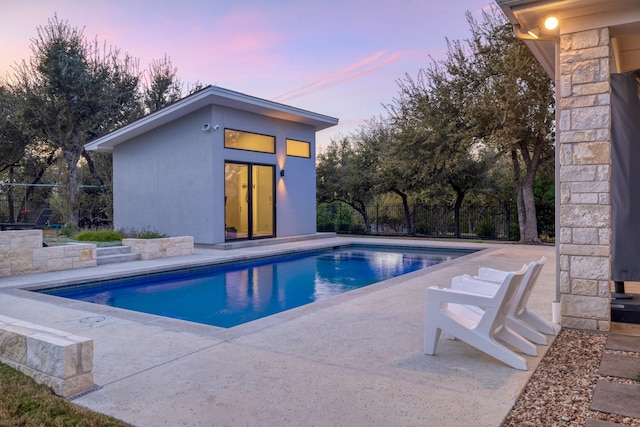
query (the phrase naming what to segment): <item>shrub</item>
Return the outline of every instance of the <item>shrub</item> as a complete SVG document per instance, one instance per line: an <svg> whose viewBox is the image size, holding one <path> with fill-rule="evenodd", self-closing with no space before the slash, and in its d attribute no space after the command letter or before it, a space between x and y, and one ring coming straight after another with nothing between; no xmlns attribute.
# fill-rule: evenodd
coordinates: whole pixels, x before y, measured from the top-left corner
<svg viewBox="0 0 640 427"><path fill-rule="evenodd" d="M64 224L60 229L60 233L66 237L71 237L75 234L77 233L77 228L72 224Z"/></svg>
<svg viewBox="0 0 640 427"><path fill-rule="evenodd" d="M430 227L428 223L426 221L422 220L417 223L414 229L416 229L416 233L424 235L428 235L432 232Z"/></svg>
<svg viewBox="0 0 640 427"><path fill-rule="evenodd" d="M122 240L124 236L120 231L106 229L104 230L88 230L82 231L74 236L74 240L80 241L95 242L113 242Z"/></svg>
<svg viewBox="0 0 640 427"><path fill-rule="evenodd" d="M123 229L119 230L123 237L132 238L145 239L149 239L162 238L169 237L169 235L153 230L146 228L146 227L139 230L131 229Z"/></svg>
<svg viewBox="0 0 640 427"><path fill-rule="evenodd" d="M496 231L495 226L490 219L485 219L479 224L478 231L478 236L482 238L489 239L496 239Z"/></svg>

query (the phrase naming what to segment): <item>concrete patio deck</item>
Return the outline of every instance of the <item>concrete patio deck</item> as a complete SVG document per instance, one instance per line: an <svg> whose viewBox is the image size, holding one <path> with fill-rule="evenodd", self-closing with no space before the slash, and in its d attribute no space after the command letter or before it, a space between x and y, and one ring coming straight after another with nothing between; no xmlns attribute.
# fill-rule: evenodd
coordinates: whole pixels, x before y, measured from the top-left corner
<svg viewBox="0 0 640 427"><path fill-rule="evenodd" d="M465 273L474 274L482 266L513 270L544 255L548 258L530 300L529 309L549 321L555 292L555 248L550 246L523 246L508 244L478 244L392 239L395 244L477 248L483 250L449 262L233 328L224 329L33 293L22 288L80 280L94 280L111 276L138 274L160 268L176 268L312 248L329 247L363 240L337 237L226 250L197 248L193 255L168 259L105 265L89 269L13 277L0 280L0 314L94 339L94 376L97 389L73 399L74 403L139 426L238 426L362 425L389 426L499 426L549 347L538 346L539 356L527 357L529 371L515 370L460 341L441 339L436 356L423 355L425 288L432 285L447 285L452 277ZM365 243L382 243L390 240L366 238Z"/></svg>

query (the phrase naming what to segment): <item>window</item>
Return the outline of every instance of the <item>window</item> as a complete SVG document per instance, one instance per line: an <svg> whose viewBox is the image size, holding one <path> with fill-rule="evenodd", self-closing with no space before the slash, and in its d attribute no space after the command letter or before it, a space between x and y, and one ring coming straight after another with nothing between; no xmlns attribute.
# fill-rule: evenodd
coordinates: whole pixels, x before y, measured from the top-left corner
<svg viewBox="0 0 640 427"><path fill-rule="evenodd" d="M292 156L310 158L311 154L310 153L310 143L291 139L286 139L286 153L288 156Z"/></svg>
<svg viewBox="0 0 640 427"><path fill-rule="evenodd" d="M225 139L224 144L225 148L229 148L236 149L269 153L275 153L275 137L271 136L263 135L235 130L225 129Z"/></svg>

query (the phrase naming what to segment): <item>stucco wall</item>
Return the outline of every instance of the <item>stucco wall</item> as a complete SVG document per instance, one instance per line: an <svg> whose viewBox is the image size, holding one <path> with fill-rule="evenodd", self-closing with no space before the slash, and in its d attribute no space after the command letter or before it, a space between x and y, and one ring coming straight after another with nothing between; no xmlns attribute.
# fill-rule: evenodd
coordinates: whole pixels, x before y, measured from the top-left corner
<svg viewBox="0 0 640 427"><path fill-rule="evenodd" d="M608 330L610 315L609 297L610 291L610 226L611 218L610 195L610 98L609 30L605 28L562 35L560 45L560 84L558 88L559 130L558 143L560 190L560 229L558 247L559 252L562 326L595 330Z"/></svg>
<svg viewBox="0 0 640 427"><path fill-rule="evenodd" d="M202 241L213 241L213 233L211 225L214 221L213 177L213 148L210 133L202 132L202 124L210 122L210 113L205 108L187 116L180 120L164 126L116 147L113 154L114 174L114 227L119 228L130 228L139 229L146 228L173 236L188 235L198 235Z"/></svg>
<svg viewBox="0 0 640 427"><path fill-rule="evenodd" d="M276 236L286 236L315 233L316 225L315 198L315 129L311 126L259 115L230 108L213 105L197 111L115 147L113 155L114 163L114 225L118 228L147 228L173 236L192 235L195 243L211 244L224 242L224 161L248 162L275 166L276 184ZM276 136L276 154L254 152L224 148L224 128ZM309 159L286 157L285 142L287 137L310 142L312 155ZM281 180L280 171L284 167L287 176ZM210 124L210 130L203 131L203 124ZM214 131L214 125L220 128Z"/></svg>

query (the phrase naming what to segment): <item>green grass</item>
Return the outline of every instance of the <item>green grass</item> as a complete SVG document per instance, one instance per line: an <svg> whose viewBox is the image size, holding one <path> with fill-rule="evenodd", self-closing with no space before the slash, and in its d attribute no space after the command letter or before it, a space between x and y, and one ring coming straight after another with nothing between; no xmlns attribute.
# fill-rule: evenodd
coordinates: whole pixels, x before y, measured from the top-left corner
<svg viewBox="0 0 640 427"><path fill-rule="evenodd" d="M56 395L46 386L37 384L34 380L7 365L0 363L0 427L45 426L108 426L121 427L129 425L114 418L82 408Z"/></svg>

